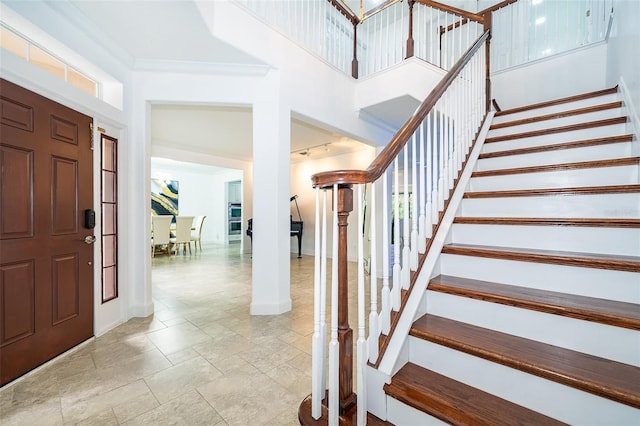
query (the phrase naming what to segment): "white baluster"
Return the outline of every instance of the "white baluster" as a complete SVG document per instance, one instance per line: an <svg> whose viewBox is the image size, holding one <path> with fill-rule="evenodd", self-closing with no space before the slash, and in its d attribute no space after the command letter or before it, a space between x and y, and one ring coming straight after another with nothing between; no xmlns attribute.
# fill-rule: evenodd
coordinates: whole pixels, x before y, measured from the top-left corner
<svg viewBox="0 0 640 426"><path fill-rule="evenodd" d="M383 51L382 33L382 29L380 31L380 47L379 45L380 50L379 54L380 58L380 67L378 70L382 69L383 65L382 58L383 52L385 56L385 67L389 66L390 61L390 57L392 49L390 47L390 38L389 34L391 25L390 24L390 12L388 8L384 11L386 18L386 24L385 28L386 32L385 41L385 47ZM380 18L381 25L381 29L382 27L382 15Z"/></svg>
<svg viewBox="0 0 640 426"><path fill-rule="evenodd" d="M439 212L444 209L444 195L445 179L444 175L445 165L445 121L442 99L438 101L438 110L439 118L438 122L439 126L438 131L438 183L437 188L438 194L437 198L438 202L437 211Z"/></svg>
<svg viewBox="0 0 640 426"><path fill-rule="evenodd" d="M411 139L412 159L410 164L412 172L412 189L413 197L411 201L411 225L410 248L410 266L413 271L417 270L418 264L418 219L417 200L420 189L417 180L417 158L416 133L414 132Z"/></svg>
<svg viewBox="0 0 640 426"><path fill-rule="evenodd" d="M435 182L436 161L435 150L436 143L434 142L433 131L434 109L428 115L426 119L427 128L426 135L426 180L426 192L427 196L425 226L425 237L430 239L432 236L433 228L433 224L437 222L437 192Z"/></svg>
<svg viewBox="0 0 640 426"><path fill-rule="evenodd" d="M322 387L322 376L324 376L324 367L325 361L322 357L322 344L320 336L320 302L321 298L320 289L320 223L319 211L320 209L319 200L319 188L316 187L315 237L314 281L314 333L312 339L312 417L317 420L321 415L321 402L324 397L324 390Z"/></svg>
<svg viewBox="0 0 640 426"><path fill-rule="evenodd" d="M403 179L404 184L403 188L404 192L403 203L403 239L402 264L402 289L409 289L410 279L410 270L411 272L410 263L410 228L409 224L410 220L409 201L409 172L408 168L409 164L408 155L408 148L406 145L403 150L404 154Z"/></svg>
<svg viewBox="0 0 640 426"><path fill-rule="evenodd" d="M436 11L437 20L437 24L434 32L432 29L432 34L436 33L435 34L434 41L436 43L437 49L436 48L438 62L437 63L438 67L444 68L442 64L442 45L440 42L440 15L441 15L440 11Z"/></svg>
<svg viewBox="0 0 640 426"><path fill-rule="evenodd" d="M430 31L429 32L429 62L431 63L435 63L434 56L434 47L435 41L433 37L433 32L434 34L432 22L433 24L433 8L429 7L429 26L428 28L432 30ZM438 31L439 33L439 28Z"/></svg>
<svg viewBox="0 0 640 426"><path fill-rule="evenodd" d="M426 124L424 120L420 126L420 150L419 173L420 186L419 195L420 195L419 199L420 213L418 223L418 252L422 254L426 249L426 192L426 182L425 175L426 171L425 160L425 153L426 145L424 129Z"/></svg>
<svg viewBox="0 0 640 426"><path fill-rule="evenodd" d="M375 182L371 184L371 214L370 227L371 241L370 246L371 250L370 269L370 296L371 302L369 320L369 336L368 340L369 354L369 362L375 362L378 357L378 342L380 334L380 318L378 314L377 305L377 234L376 225L377 227L376 212L377 208L376 201L376 191Z"/></svg>
<svg viewBox="0 0 640 426"><path fill-rule="evenodd" d="M454 183L455 163L453 148L454 150L454 139L453 116L454 111L453 104L453 93L450 87L445 93L447 109L447 120L448 142L448 184L446 192L446 199L448 200L452 188Z"/></svg>
<svg viewBox="0 0 640 426"><path fill-rule="evenodd" d="M321 384L320 388L323 394L327 388L326 381L326 371L327 343L327 322L326 317L327 295L327 253L328 249L327 244L327 190L323 189L322 214L321 268L320 277L320 336L321 348L320 350L321 354L320 358L322 363L322 367ZM321 395L321 401L325 396Z"/></svg>
<svg viewBox="0 0 640 426"><path fill-rule="evenodd" d="M456 38L455 23L457 19L457 15L452 15L452 24L451 37L450 54L451 60L450 58L450 63L449 70L454 65L456 57L455 46L457 45L455 44Z"/></svg>
<svg viewBox="0 0 640 426"><path fill-rule="evenodd" d="M389 333L390 327L390 323L391 297L389 283L389 231L388 222L389 218L388 213L388 200L389 196L388 185L388 170L386 170L382 176L383 187L382 192L383 196L382 217L382 245L383 267L383 285L381 295L381 332L386 335Z"/></svg>
<svg viewBox="0 0 640 426"><path fill-rule="evenodd" d="M363 228L363 218L362 185L357 185L357 207L358 225L357 232L358 236L357 281L358 337L357 346L357 425L364 425L366 422L366 395L365 376L364 372L367 360L367 343L365 337L365 290L364 267L364 260L363 241L364 237Z"/></svg>
<svg viewBox="0 0 640 426"><path fill-rule="evenodd" d="M331 300L331 340L329 344L329 404L328 422L330 426L338 426L339 418L339 353L338 330L338 237L338 184L333 184L333 221L332 225L333 229L332 240L332 277Z"/></svg>
<svg viewBox="0 0 640 426"><path fill-rule="evenodd" d="M398 156L394 160L394 184L393 188L394 200L393 212L394 222L394 256L393 277L392 300L393 311L400 311L401 293L400 289L402 284L401 274L400 255L401 251L400 236L399 205L399 176Z"/></svg>

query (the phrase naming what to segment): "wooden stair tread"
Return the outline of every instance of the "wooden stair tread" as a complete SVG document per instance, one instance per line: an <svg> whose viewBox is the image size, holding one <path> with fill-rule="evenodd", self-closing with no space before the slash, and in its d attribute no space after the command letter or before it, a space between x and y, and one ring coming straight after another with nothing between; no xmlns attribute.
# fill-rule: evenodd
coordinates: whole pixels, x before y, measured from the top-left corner
<svg viewBox="0 0 640 426"><path fill-rule="evenodd" d="M533 123L555 119L596 112L622 107L622 102L620 101L613 102L602 104L581 108L548 114L500 123L492 124L489 129L492 130L508 127Z"/></svg>
<svg viewBox="0 0 640 426"><path fill-rule="evenodd" d="M324 400L321 409L321 417L317 420L312 417L312 398L309 394L302 402L299 407L298 414L298 420L301 426L324 426L328 425L328 410L325 404L326 400ZM339 416L339 426L348 426L357 425L357 408L355 407L345 414ZM369 412L367 412L366 424L372 426L393 426L392 424L377 417Z"/></svg>
<svg viewBox="0 0 640 426"><path fill-rule="evenodd" d="M384 391L390 396L396 399L444 421L456 425L512 425L516 424L545 425L558 425L563 423L518 405L411 363L407 363L392 377L391 384L384 384Z"/></svg>
<svg viewBox="0 0 640 426"><path fill-rule="evenodd" d="M495 116L501 116L530 110L572 102L605 95L614 94L618 92L618 86L616 86L608 89L600 90L572 96L549 101L542 102L504 110L496 112Z"/></svg>
<svg viewBox="0 0 640 426"><path fill-rule="evenodd" d="M483 159L515 155L520 155L551 151L560 150L580 148L608 144L630 142L634 139L632 134L626 134L617 136L584 140L563 143L544 145L515 149L483 153L479 154L479 159Z"/></svg>
<svg viewBox="0 0 640 426"><path fill-rule="evenodd" d="M499 136L489 137L485 139L485 144L488 143L498 142L546 135L574 131L592 128L626 123L628 119L625 115L624 117L619 117L580 123L557 127L524 132L508 134Z"/></svg>
<svg viewBox="0 0 640 426"><path fill-rule="evenodd" d="M593 268L625 271L632 272L640 272L640 257L634 256L609 255L590 253L558 251L534 249L458 244L448 244L443 247L442 253L447 254L501 259L513 261L520 261Z"/></svg>
<svg viewBox="0 0 640 426"><path fill-rule="evenodd" d="M441 275L431 279L428 290L517 307L600 323L629 329L640 330L640 305L630 303L543 290L458 277L454 276Z"/></svg>
<svg viewBox="0 0 640 426"><path fill-rule="evenodd" d="M592 168L618 167L623 166L637 166L640 162L640 157L629 157L625 158L621 158L605 160L589 161L567 163L543 165L539 165L526 167L511 168L475 171L472 173L471 177L480 177L497 176L517 174L574 170Z"/></svg>
<svg viewBox="0 0 640 426"><path fill-rule="evenodd" d="M640 184L631 184L627 185L590 186L582 187L560 188L547 188L533 189L511 190L489 191L469 191L464 193L463 198L487 198L510 197L538 196L557 195L587 195L610 194L633 193L640 193Z"/></svg>
<svg viewBox="0 0 640 426"><path fill-rule="evenodd" d="M621 219L613 218L535 218L513 217L455 217L453 223L466 224L493 225L518 225L541 226L570 226L593 227L605 227L640 228L640 219L629 219L625 218Z"/></svg>
<svg viewBox="0 0 640 426"><path fill-rule="evenodd" d="M522 371L532 374L640 409L640 368L634 366L523 338L432 315L425 315L413 323L410 335Z"/></svg>

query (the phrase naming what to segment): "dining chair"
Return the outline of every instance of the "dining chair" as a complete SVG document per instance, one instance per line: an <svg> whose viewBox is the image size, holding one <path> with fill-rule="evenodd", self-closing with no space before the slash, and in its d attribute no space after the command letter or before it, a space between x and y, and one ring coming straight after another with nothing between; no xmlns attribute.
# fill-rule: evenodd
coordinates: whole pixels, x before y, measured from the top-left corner
<svg viewBox="0 0 640 426"><path fill-rule="evenodd" d="M191 239L194 243L194 249L200 248L202 251L201 242L201 236L203 223L206 217L207 216L196 216L194 221L194 225L191 231Z"/></svg>
<svg viewBox="0 0 640 426"><path fill-rule="evenodd" d="M152 218L152 237L151 241L152 247L152 256L155 256L155 251L157 246L163 245L167 245L169 254L171 254L170 228L173 216L171 215L153 215Z"/></svg>
<svg viewBox="0 0 640 426"><path fill-rule="evenodd" d="M183 249L183 254L186 254L186 247L188 244L189 250L190 255L191 253L191 229L193 224L194 216L176 216L176 226L175 237L170 239L175 246L176 254L178 254L179 248L181 244Z"/></svg>

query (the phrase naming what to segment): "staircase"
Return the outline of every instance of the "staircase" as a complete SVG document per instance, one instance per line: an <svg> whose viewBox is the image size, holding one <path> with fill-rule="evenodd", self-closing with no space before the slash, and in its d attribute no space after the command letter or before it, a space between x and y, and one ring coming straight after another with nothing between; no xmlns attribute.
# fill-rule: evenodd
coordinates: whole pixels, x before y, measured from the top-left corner
<svg viewBox="0 0 640 426"><path fill-rule="evenodd" d="M618 90L614 88L496 113L434 272L423 297L422 309L405 342L406 361L385 386L387 421L398 425L455 424L640 424L640 149L629 129Z"/></svg>

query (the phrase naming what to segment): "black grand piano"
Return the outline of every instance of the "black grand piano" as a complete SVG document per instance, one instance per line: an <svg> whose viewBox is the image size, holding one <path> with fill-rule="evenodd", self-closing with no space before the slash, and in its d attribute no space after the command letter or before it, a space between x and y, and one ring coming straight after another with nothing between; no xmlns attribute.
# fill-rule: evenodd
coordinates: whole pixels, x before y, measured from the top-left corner
<svg viewBox="0 0 640 426"><path fill-rule="evenodd" d="M292 216L290 216L290 236L292 237L296 236L298 244L298 258L301 258L301 248L303 229L304 222L302 220L299 209L297 201L298 195L293 195L295 196L290 197L290 202L294 200L299 218L298 222L293 220ZM252 217L248 221L248 227L246 233L250 238L252 243Z"/></svg>

